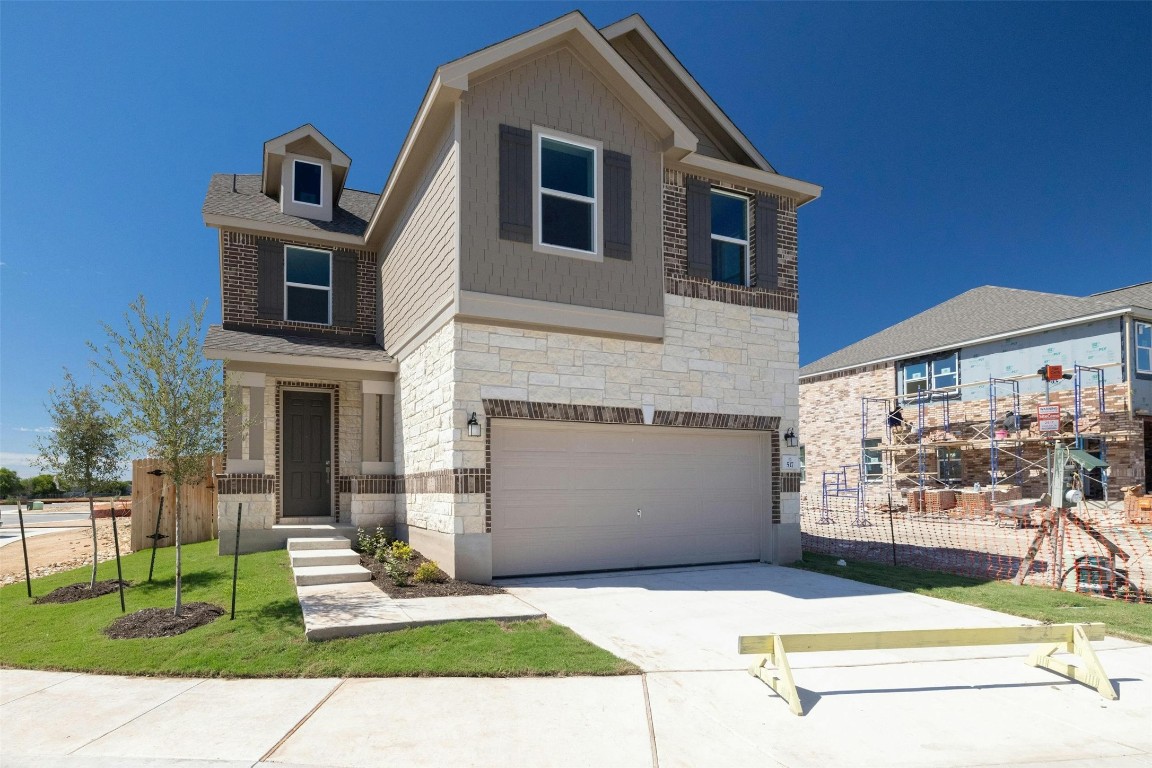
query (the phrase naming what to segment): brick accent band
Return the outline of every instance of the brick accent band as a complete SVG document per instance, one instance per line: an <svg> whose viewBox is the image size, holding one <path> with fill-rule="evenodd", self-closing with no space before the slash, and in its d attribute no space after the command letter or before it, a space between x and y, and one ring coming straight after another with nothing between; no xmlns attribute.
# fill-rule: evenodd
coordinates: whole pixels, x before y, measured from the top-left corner
<svg viewBox="0 0 1152 768"><path fill-rule="evenodd" d="M617 424L643 424L643 418L640 408L563 404L557 403L494 399L483 399L484 411L489 418L507 418Z"/></svg>
<svg viewBox="0 0 1152 768"><path fill-rule="evenodd" d="M215 476L218 494L224 495L235 494L273 494L277 492L277 476L255 473L234 473L232 474L220 474Z"/></svg>
<svg viewBox="0 0 1152 768"><path fill-rule="evenodd" d="M798 298L794 292L731 285L689 276L665 278L665 293L691 298L710 300L728 304L794 313L798 313Z"/></svg>
<svg viewBox="0 0 1152 768"><path fill-rule="evenodd" d="M413 494L433 493L456 494L488 493L489 474L486 469L471 469L448 469L404 475L361 475L340 477L338 483L339 493L352 493Z"/></svg>
<svg viewBox="0 0 1152 768"><path fill-rule="evenodd" d="M777 430L781 417L703 412L666 411L655 410L652 426L661 426L765 431Z"/></svg>

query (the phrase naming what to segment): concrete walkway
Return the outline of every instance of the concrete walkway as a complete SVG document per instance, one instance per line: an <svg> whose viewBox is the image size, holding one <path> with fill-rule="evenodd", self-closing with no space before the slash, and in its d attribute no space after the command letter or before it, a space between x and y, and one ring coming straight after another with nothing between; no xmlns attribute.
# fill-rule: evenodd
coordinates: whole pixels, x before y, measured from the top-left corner
<svg viewBox="0 0 1152 768"><path fill-rule="evenodd" d="M1020 624L1017 618L795 570L756 565L533 580L506 585L516 596L646 669L643 675L613 678L224 680L146 679L0 669L0 765L17 767L254 766L557 766L1103 766L1107 768L1152 767L1152 647L1113 639L1094 644L1121 697L1109 702L1092 690L1021 662L1028 648L1007 647L800 655L793 666L809 715L798 719L767 687L743 671L750 660L735 653L736 635L756 632Z"/></svg>

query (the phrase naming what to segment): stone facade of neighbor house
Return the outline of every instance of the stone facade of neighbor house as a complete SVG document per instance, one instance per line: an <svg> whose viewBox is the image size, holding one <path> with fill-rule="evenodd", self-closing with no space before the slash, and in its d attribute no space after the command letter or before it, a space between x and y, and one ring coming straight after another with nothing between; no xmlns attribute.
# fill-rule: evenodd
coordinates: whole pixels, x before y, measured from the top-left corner
<svg viewBox="0 0 1152 768"><path fill-rule="evenodd" d="M1089 498L1119 498L1124 487L1149 483L1147 463L1152 441L1152 409L1146 395L1152 380L1152 283L1085 297L1074 297L990 287L977 288L803 368L800 380L800 423L805 462L804 493L813 500L836 494L836 481L851 488L862 487L875 504L886 504L889 493L900 503L918 506L918 491L998 486L1019 498L1035 498L1047 491L1047 461L1053 439L1081 447L1108 462L1108 470L1086 480ZM1061 414L1058 432L1042 432L1038 420L1040 405L1058 406ZM1051 380L1047 366L1060 366L1061 377Z"/></svg>
<svg viewBox="0 0 1152 768"><path fill-rule="evenodd" d="M242 533L242 549L266 548L314 523L381 528L408 541L455 577L481 581L507 575L747 560L787 562L799 556L799 477L781 470L782 434L799 423L797 210L820 195L818 186L777 174L637 15L597 31L579 13L441 66L381 196L343 188L350 159L310 124L265 143L263 173L214 177L204 208L206 224L220 228L224 324L209 333L206 355L224 360L249 414L229 427L227 472L220 477L221 529L240 500L255 510Z"/></svg>

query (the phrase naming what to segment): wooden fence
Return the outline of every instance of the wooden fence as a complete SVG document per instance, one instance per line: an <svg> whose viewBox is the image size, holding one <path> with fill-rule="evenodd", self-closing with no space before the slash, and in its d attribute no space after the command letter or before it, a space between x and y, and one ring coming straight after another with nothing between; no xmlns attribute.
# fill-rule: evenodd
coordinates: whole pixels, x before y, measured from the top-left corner
<svg viewBox="0 0 1152 768"><path fill-rule="evenodd" d="M163 461L156 459L133 460L132 511L132 548L134 552L152 547L151 537L156 531L161 496L165 500L158 533L167 538L159 538L158 547L173 546L175 533L175 491L167 477L148 474L154 470L163 468ZM223 456L213 458L211 475L197 485L184 485L181 524L182 544L195 543L217 538L217 493L213 475L223 472Z"/></svg>

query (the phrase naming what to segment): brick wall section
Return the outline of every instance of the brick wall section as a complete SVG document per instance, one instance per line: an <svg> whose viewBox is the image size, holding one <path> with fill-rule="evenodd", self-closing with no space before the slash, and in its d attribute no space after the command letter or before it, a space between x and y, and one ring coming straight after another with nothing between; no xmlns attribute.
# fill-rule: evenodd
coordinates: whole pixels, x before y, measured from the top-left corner
<svg viewBox="0 0 1152 768"><path fill-rule="evenodd" d="M269 239L280 245L297 245L313 249L324 248L313 243L272 238L259 238L255 235L226 229L221 231L221 252L223 319L224 328L240 330L269 331L282 333L364 341L376 336L376 255L368 251L353 251L357 256L357 317L355 327L341 327L265 319L257 316L258 270L257 239Z"/></svg>
<svg viewBox="0 0 1152 768"><path fill-rule="evenodd" d="M778 228L779 288L734 286L688 275L686 183L690 175L668 167L664 172L663 199L664 212L663 239L665 291L671 294L751 307L770 309L794 313L798 311L798 246L795 202L789 198L776 197L779 207ZM754 282L757 275L755 218L751 204L749 208L750 238L750 274ZM710 185L753 196L756 190L722 181L704 178Z"/></svg>
<svg viewBox="0 0 1152 768"><path fill-rule="evenodd" d="M830 374L815 380L806 380L800 387L800 399L798 435L805 450L805 480L802 484L802 492L810 494L820 494L823 471L836 471L844 464L856 465L859 460L861 433L860 403L863 397L891 397L895 392L894 371L891 364L882 364L857 369L846 375Z"/></svg>

